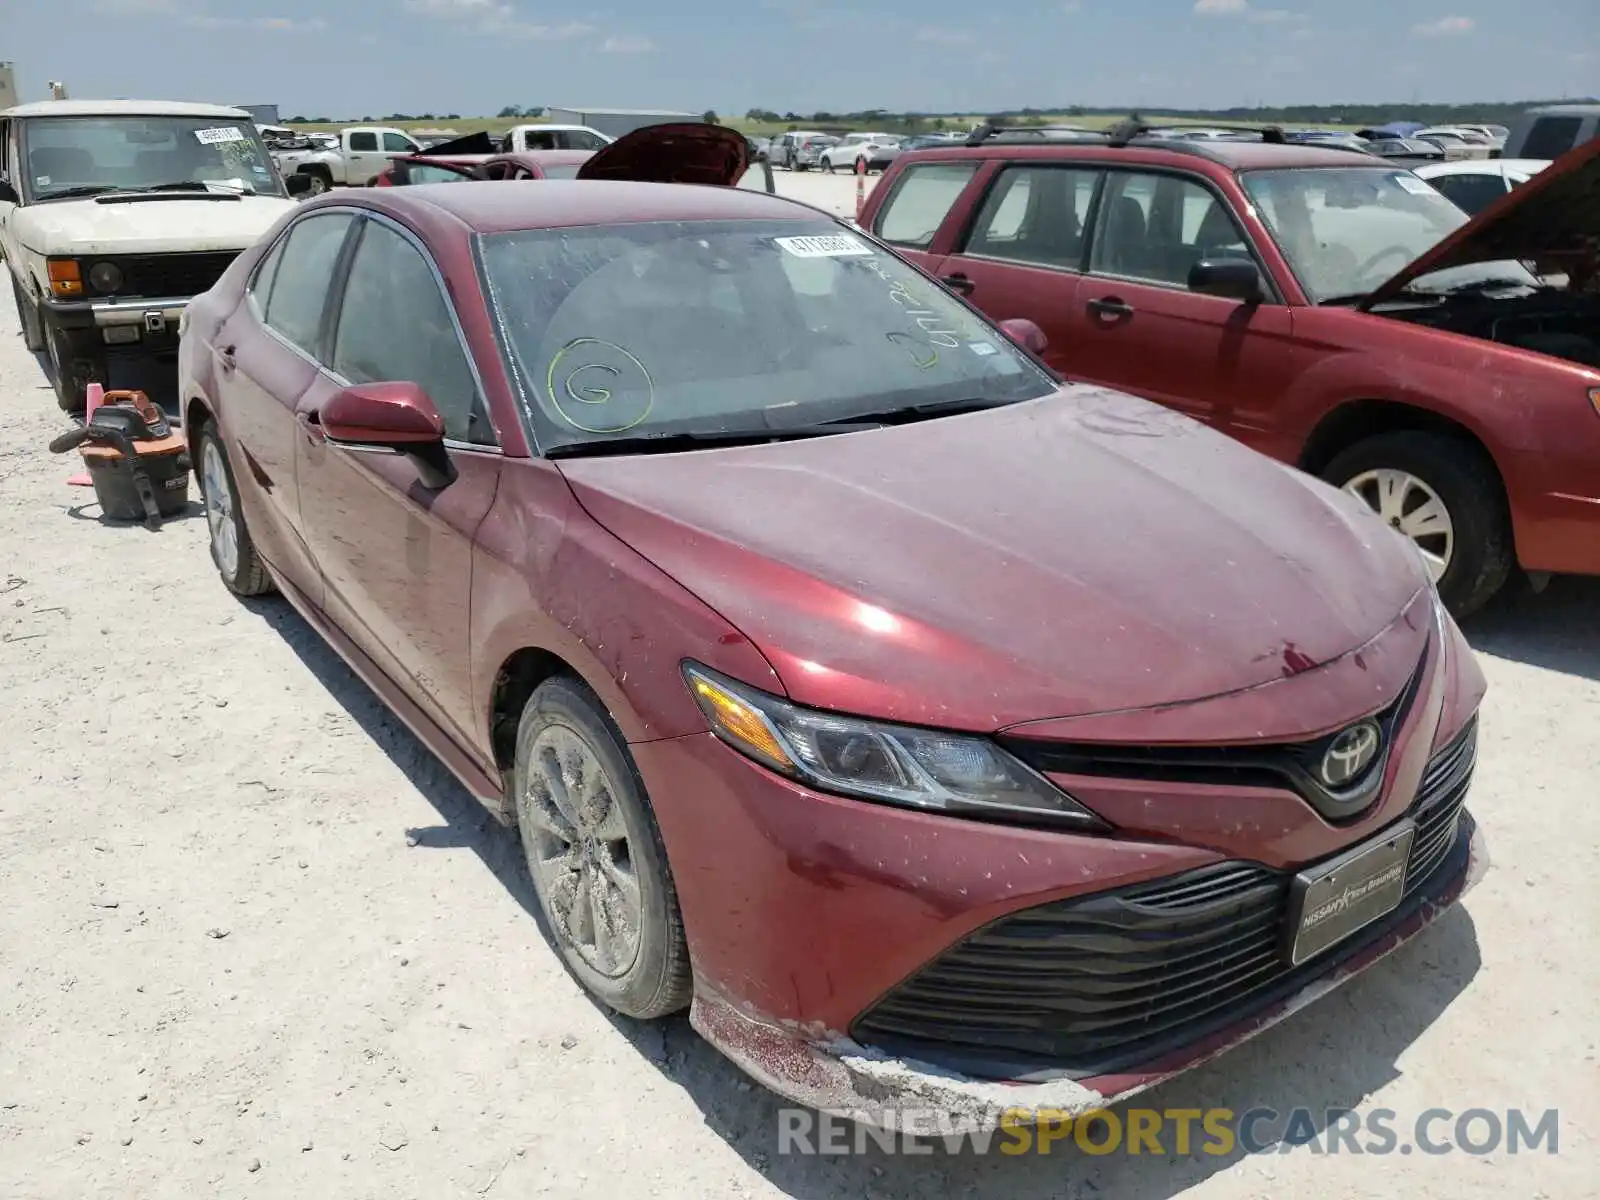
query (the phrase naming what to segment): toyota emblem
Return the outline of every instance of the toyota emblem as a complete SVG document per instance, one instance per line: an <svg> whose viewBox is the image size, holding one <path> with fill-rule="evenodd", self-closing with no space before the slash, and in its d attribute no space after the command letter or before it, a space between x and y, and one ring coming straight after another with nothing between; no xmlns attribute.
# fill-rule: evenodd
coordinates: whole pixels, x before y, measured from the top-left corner
<svg viewBox="0 0 1600 1200"><path fill-rule="evenodd" d="M1378 757L1381 744L1381 732L1373 721L1364 721L1340 732L1327 747L1320 766L1321 782L1330 789L1341 789L1353 783L1365 774Z"/></svg>

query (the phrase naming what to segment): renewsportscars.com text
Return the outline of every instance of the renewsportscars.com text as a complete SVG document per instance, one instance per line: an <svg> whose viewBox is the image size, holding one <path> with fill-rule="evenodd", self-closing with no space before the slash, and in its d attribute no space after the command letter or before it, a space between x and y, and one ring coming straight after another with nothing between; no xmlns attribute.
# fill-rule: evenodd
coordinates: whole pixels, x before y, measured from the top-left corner
<svg viewBox="0 0 1600 1200"><path fill-rule="evenodd" d="M778 1154L834 1156L883 1152L898 1154L1041 1154L1222 1156L1297 1151L1343 1155L1559 1154L1559 1110L1428 1109L1410 1116L1383 1107L1367 1110L1295 1108L1285 1112L1259 1106L1242 1112L1223 1108L1098 1110L1075 1117L1059 1110L1008 1109L997 1128L980 1132L963 1131L945 1110L897 1109L898 1131L883 1129L852 1110L779 1109Z"/></svg>

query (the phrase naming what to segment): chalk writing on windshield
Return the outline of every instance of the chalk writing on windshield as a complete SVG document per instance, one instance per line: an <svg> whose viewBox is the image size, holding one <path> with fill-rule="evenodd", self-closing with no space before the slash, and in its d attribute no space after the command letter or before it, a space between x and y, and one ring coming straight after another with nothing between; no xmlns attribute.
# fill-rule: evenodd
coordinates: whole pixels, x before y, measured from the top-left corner
<svg viewBox="0 0 1600 1200"><path fill-rule="evenodd" d="M615 434L634 428L646 419L654 406L654 384L648 370L638 358L620 345L600 339L583 337L570 340L553 357L546 372L546 391L554 411L573 428L589 434Z"/></svg>

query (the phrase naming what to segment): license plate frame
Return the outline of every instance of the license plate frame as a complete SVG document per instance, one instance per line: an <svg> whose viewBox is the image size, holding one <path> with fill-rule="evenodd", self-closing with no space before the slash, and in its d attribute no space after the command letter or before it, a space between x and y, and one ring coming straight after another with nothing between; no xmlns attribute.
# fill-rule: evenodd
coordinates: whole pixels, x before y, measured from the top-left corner
<svg viewBox="0 0 1600 1200"><path fill-rule="evenodd" d="M1349 938L1362 929L1392 912L1403 898L1411 848L1416 835L1416 823L1408 818L1331 860L1300 871L1292 881L1282 951L1289 966L1298 966Z"/></svg>

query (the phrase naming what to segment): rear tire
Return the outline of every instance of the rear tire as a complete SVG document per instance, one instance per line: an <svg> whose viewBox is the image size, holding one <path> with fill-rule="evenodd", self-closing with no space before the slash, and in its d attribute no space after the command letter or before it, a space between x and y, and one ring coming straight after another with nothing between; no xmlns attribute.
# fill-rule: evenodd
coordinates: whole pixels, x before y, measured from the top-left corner
<svg viewBox="0 0 1600 1200"><path fill-rule="evenodd" d="M621 738L596 696L578 680L557 676L540 685L526 705L518 725L512 784L517 823L537 898L567 969L588 992L619 1013L641 1020L665 1016L687 1006L692 994L692 977L682 920L665 851L643 784Z"/></svg>
<svg viewBox="0 0 1600 1200"><path fill-rule="evenodd" d="M1492 460L1479 448L1458 438L1415 430L1378 435L1347 448L1333 459L1321 475L1328 483L1356 494L1377 512L1373 497L1379 472L1395 473L1388 478L1408 477L1420 485L1414 495L1433 493L1446 511L1451 532L1449 558L1436 582L1441 597L1454 616L1463 617L1483 607L1504 585L1514 564L1514 542L1502 483Z"/></svg>
<svg viewBox="0 0 1600 1200"><path fill-rule="evenodd" d="M302 172L311 178L311 184L307 194L307 198L313 198L327 193L332 190L332 179L330 174L325 170L309 170Z"/></svg>
<svg viewBox="0 0 1600 1200"><path fill-rule="evenodd" d="M214 422L208 421L202 427L198 441L199 460L196 465L208 526L211 556L226 587L238 596L256 596L274 591L274 585L253 544L239 502L234 478L221 437Z"/></svg>
<svg viewBox="0 0 1600 1200"><path fill-rule="evenodd" d="M46 341L42 318L37 301L27 295L20 281L13 274L12 281L15 302L24 345L29 352L38 352L46 349Z"/></svg>

